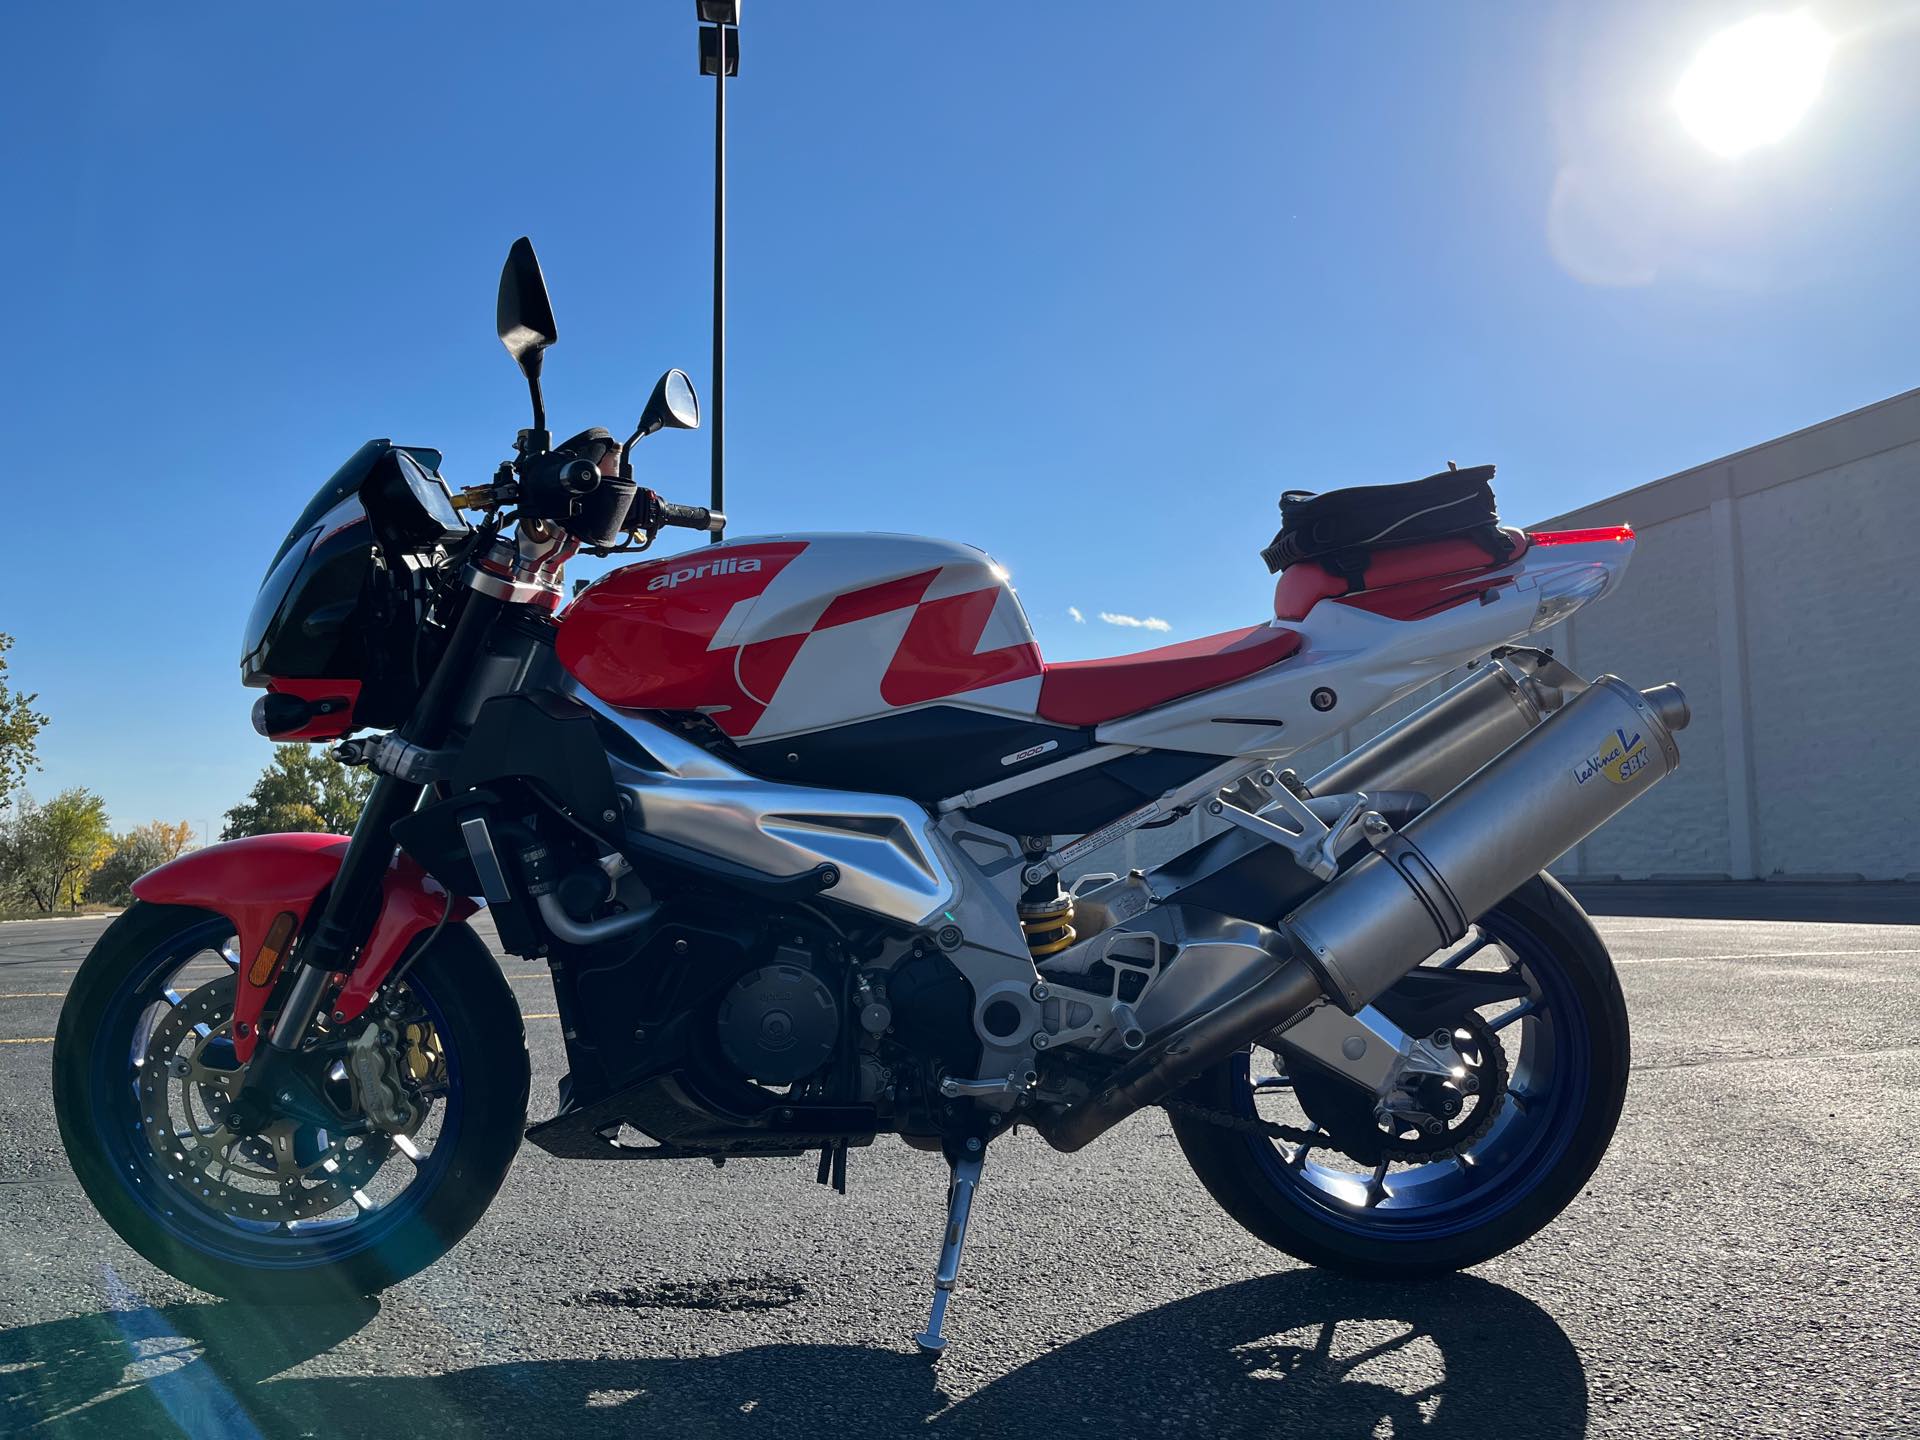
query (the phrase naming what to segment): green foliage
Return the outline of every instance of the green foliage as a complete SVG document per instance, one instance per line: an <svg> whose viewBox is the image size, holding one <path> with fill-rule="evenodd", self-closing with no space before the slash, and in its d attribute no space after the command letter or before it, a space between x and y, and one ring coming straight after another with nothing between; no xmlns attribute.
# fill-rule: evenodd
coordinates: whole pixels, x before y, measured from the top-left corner
<svg viewBox="0 0 1920 1440"><path fill-rule="evenodd" d="M63 903L77 910L90 878L112 854L114 845L103 801L83 788L65 790L42 805L23 795L0 825L0 872L37 909L47 914Z"/></svg>
<svg viewBox="0 0 1920 1440"><path fill-rule="evenodd" d="M10 795L23 781L29 770L37 768L36 738L48 722L48 717L33 710L32 705L38 695L10 691L6 679L6 652L15 643L12 636L0 632L0 805L4 805Z"/></svg>
<svg viewBox="0 0 1920 1440"><path fill-rule="evenodd" d="M349 833L357 821L372 782L371 773L342 766L328 754L298 743L276 746L274 758L254 786L247 799L226 813L222 839L295 831Z"/></svg>
<svg viewBox="0 0 1920 1440"><path fill-rule="evenodd" d="M178 857L191 841L191 828L185 821L177 824L155 821L129 831L116 839L112 853L87 882L88 899L111 904L127 904L131 899L131 884L143 874Z"/></svg>

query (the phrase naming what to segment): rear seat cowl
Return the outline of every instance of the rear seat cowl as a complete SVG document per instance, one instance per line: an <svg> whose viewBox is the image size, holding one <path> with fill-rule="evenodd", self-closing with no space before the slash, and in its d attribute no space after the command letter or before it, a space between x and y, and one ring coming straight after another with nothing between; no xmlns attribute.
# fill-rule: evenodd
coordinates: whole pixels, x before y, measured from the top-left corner
<svg viewBox="0 0 1920 1440"><path fill-rule="evenodd" d="M1525 552L1528 542L1523 531L1503 527L1503 532L1516 543L1514 552L1506 561L1494 561L1480 544L1468 539L1455 538L1381 549L1373 554L1361 586L1350 589L1348 581L1315 561L1293 564L1280 575L1275 588L1275 617L1283 621L1304 619L1321 600L1443 577L1450 579L1504 568Z"/></svg>

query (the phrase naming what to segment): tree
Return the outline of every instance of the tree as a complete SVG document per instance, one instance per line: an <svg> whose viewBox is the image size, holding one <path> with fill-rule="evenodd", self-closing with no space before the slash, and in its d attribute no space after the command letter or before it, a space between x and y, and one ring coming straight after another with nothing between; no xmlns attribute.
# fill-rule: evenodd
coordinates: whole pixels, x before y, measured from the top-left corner
<svg viewBox="0 0 1920 1440"><path fill-rule="evenodd" d="M227 812L221 838L232 839L251 835L296 831L349 833L357 821L372 783L371 773L342 766L328 754L296 743L276 746L274 758L256 782L247 799Z"/></svg>
<svg viewBox="0 0 1920 1440"><path fill-rule="evenodd" d="M154 821L129 831L116 839L113 851L88 882L87 892L90 899L110 903L126 903L131 897L131 885L141 876L183 854L191 839L191 828L185 821L176 824Z"/></svg>
<svg viewBox="0 0 1920 1440"><path fill-rule="evenodd" d="M192 846L193 832L190 822L182 821L172 824L162 821L152 821L133 832L151 836L157 845L161 856L161 863L167 863L177 858Z"/></svg>
<svg viewBox="0 0 1920 1440"><path fill-rule="evenodd" d="M0 830L0 872L7 873L40 911L50 914L62 901L77 910L89 879L115 849L102 799L81 788L65 790L42 805L23 795Z"/></svg>
<svg viewBox="0 0 1920 1440"><path fill-rule="evenodd" d="M0 805L4 805L12 791L22 783L29 770L38 768L36 746L37 737L48 722L48 717L31 709L37 695L11 692L6 681L6 652L15 643L11 635L0 633Z"/></svg>

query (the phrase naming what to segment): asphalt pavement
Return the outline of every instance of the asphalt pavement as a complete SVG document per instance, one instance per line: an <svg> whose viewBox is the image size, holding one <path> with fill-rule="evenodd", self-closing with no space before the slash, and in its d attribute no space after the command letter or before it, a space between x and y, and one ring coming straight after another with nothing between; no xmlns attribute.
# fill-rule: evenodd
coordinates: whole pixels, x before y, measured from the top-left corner
<svg viewBox="0 0 1920 1440"><path fill-rule="evenodd" d="M1024 1132L992 1148L950 1328L954 1348L936 1368L914 1357L908 1336L923 1322L943 1211L944 1165L890 1140L852 1154L845 1198L812 1183L812 1160L609 1165L562 1162L526 1147L487 1218L446 1260L376 1300L276 1312L197 1294L140 1260L95 1216L64 1162L48 1098L49 1043L64 993L101 920L0 924L0 1433L63 1436L725 1435L1394 1436L1920 1435L1920 1155L1920 924L1631 916L1601 919L1634 1014L1635 1075L1614 1150L1584 1195L1541 1237L1469 1274L1425 1286L1351 1282L1301 1267L1239 1230L1194 1181L1158 1112L1137 1116L1083 1153L1061 1157ZM562 1055L544 970L505 962L529 1022L537 1115L550 1113Z"/></svg>

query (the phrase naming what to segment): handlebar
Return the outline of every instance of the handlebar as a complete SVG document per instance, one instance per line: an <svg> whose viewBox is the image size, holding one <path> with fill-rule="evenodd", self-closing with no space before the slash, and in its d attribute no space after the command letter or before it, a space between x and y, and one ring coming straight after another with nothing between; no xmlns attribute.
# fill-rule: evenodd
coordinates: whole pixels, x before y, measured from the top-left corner
<svg viewBox="0 0 1920 1440"><path fill-rule="evenodd" d="M501 483L507 474L504 466L494 486L461 493L460 503L472 506L517 502L522 517L558 521L576 537L591 546L612 546L623 531L652 534L665 527L675 527L716 534L724 532L727 516L710 508L670 503L650 489L635 486L627 470L617 477L603 476L593 462L560 449L527 458L516 464L517 483L508 488Z"/></svg>
<svg viewBox="0 0 1920 1440"><path fill-rule="evenodd" d="M704 507L680 505L660 500L658 512L663 525L680 527L712 533L722 531L726 523L725 514Z"/></svg>
<svg viewBox="0 0 1920 1440"><path fill-rule="evenodd" d="M524 516L565 521L574 513L577 502L600 488L602 477L593 463L573 456L564 451L553 451L524 461L520 466L516 498Z"/></svg>
<svg viewBox="0 0 1920 1440"><path fill-rule="evenodd" d="M666 527L678 527L713 533L723 531L727 520L724 514L705 507L681 505L666 501L651 489L641 488L636 495L628 515L627 528L651 533Z"/></svg>

